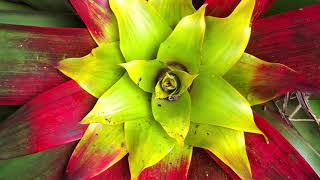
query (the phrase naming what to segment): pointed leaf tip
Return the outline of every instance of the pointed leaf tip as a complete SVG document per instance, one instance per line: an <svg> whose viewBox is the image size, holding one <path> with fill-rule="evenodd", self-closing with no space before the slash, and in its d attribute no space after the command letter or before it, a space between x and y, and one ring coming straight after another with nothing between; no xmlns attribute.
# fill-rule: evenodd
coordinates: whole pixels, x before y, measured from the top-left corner
<svg viewBox="0 0 320 180"><path fill-rule="evenodd" d="M162 43L158 52L157 59L164 62L168 64L178 64L184 66L189 73L194 74L198 73L200 65L201 59L201 55L202 47L206 26L204 17L205 5L193 14L185 17L180 21L171 34L166 40Z"/></svg>
<svg viewBox="0 0 320 180"><path fill-rule="evenodd" d="M189 130L190 122L191 103L191 99L189 93L190 92L184 92L184 93L177 97L176 100L171 101L166 99L161 99L157 98L153 93L152 100L152 109L153 115L156 121L158 121L164 129L168 134L168 135L176 140L181 147L183 147L184 141L185 138Z"/></svg>
<svg viewBox="0 0 320 180"><path fill-rule="evenodd" d="M160 43L164 41L171 32L172 31L169 25L165 22L151 5L147 1L143 0L110 0L110 5L117 19L119 27L120 45L122 51L125 58L127 62L132 60L143 59L147 60L150 59L155 59Z"/></svg>
<svg viewBox="0 0 320 180"><path fill-rule="evenodd" d="M206 23L207 27L204 42L203 55L202 62L203 68L214 73L218 75L222 75L226 73L240 58L244 52L248 43L250 37L251 31L251 17L255 2L254 0L242 0L236 8L231 15L226 18L206 17Z"/></svg>

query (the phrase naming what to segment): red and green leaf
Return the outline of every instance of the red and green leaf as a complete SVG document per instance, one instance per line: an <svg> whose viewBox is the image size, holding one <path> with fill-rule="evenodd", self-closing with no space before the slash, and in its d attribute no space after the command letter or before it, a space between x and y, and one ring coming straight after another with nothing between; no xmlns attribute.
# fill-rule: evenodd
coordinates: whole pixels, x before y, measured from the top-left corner
<svg viewBox="0 0 320 180"><path fill-rule="evenodd" d="M90 37L89 33L84 29L75 29L53 28L9 25L0 24L0 42L1 46L0 53L0 80L1 84L0 89L0 105L20 105L25 103L40 93L41 93L66 81L67 79L64 75L50 65L55 65L58 61L68 57L80 57L90 53L91 49L95 47L95 44Z"/></svg>
<svg viewBox="0 0 320 180"><path fill-rule="evenodd" d="M176 179L180 180L184 180L187 178L189 166L190 166L192 153L192 147L186 145L182 147L176 145L172 151L163 159L155 165L146 169L140 174L139 179L143 180L144 179L156 179L160 178L161 179L176 180Z"/></svg>
<svg viewBox="0 0 320 180"><path fill-rule="evenodd" d="M86 25L88 29L92 36L98 44L106 43L116 41L119 39L118 31L118 27L116 19L111 10L109 6L109 0L70 0L70 2L77 12L78 14Z"/></svg>
<svg viewBox="0 0 320 180"><path fill-rule="evenodd" d="M77 140L81 138L87 126L79 123L79 122L91 109L96 101L97 100L83 90L73 81L69 81L46 92L38 96L28 103L20 108L19 110L10 116L0 124L0 158L4 159L38 152Z"/></svg>
<svg viewBox="0 0 320 180"><path fill-rule="evenodd" d="M74 178L78 179L89 178L93 177L99 174L112 166L120 160L127 154L127 150L125 145L125 141L123 124L111 126L112 125L105 125L97 123L90 124L81 140L80 140L71 157L67 168L67 172L70 179Z"/></svg>
<svg viewBox="0 0 320 180"><path fill-rule="evenodd" d="M59 179L63 178L65 167L68 161L68 159L76 143L71 143L63 146L46 151L35 154L17 158L8 160L0 160L0 167L1 171L0 175L0 179L45 179L52 180Z"/></svg>
<svg viewBox="0 0 320 180"><path fill-rule="evenodd" d="M246 51L247 52L257 57L270 62L280 63L285 65L300 73L304 74L316 84L320 82L319 68L320 69L319 53L320 35L319 37L320 22L319 24L320 16L319 9L320 5L316 5L270 17L259 20L254 23L252 29L252 35Z"/></svg>
<svg viewBox="0 0 320 180"><path fill-rule="evenodd" d="M289 91L303 90L306 91L312 90L319 89L320 87L314 84L301 74L300 74L284 65L276 63L269 63L261 60L249 54L244 53L240 60L225 74L224 78L234 87L249 101L250 105L254 105L263 103L283 94Z"/></svg>
<svg viewBox="0 0 320 180"><path fill-rule="evenodd" d="M229 15L234 9L238 4L241 1L239 0L207 0L204 2L208 4L207 9L207 15L218 17L225 17ZM262 15L270 8L272 4L275 0L256 0L256 3L253 15L253 20L257 19L258 18Z"/></svg>

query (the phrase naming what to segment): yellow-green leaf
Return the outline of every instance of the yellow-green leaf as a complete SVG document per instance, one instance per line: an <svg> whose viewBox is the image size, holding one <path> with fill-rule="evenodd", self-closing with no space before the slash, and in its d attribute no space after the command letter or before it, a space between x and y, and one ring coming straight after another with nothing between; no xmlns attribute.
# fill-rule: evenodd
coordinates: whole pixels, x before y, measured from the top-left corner
<svg viewBox="0 0 320 180"><path fill-rule="evenodd" d="M152 93L157 83L157 77L161 71L162 70L167 68L167 66L162 62L155 60L150 61L146 60L135 60L127 63L122 64L122 65L127 71L132 81L136 84L143 90L147 92Z"/></svg>
<svg viewBox="0 0 320 180"><path fill-rule="evenodd" d="M160 43L164 41L172 31L170 27L160 16L151 5L144 0L109 0L110 6L116 17L118 22L119 29L120 43L120 47L127 62L133 60L139 60L143 59L147 60L156 58L156 55L160 45Z"/></svg>
<svg viewBox="0 0 320 180"><path fill-rule="evenodd" d="M125 135L127 146L129 153L129 163L131 175L131 179L137 179L140 174L142 170L153 165L157 163L167 155L173 148L175 144L174 140L168 136L161 126L154 120L147 120L145 121L131 121L125 123Z"/></svg>
<svg viewBox="0 0 320 180"><path fill-rule="evenodd" d="M112 43L104 44L92 50L92 53L84 57L80 58L71 58L60 61L57 68L66 75L76 81L81 87L92 95L98 98L116 82L120 79L124 72L124 69L117 65L125 61L119 48L119 43L117 42Z"/></svg>
<svg viewBox="0 0 320 180"><path fill-rule="evenodd" d="M149 0L148 2L156 9L163 19L165 19L168 24L169 24L173 29L176 25L182 18L195 12L195 10L192 3L192 0Z"/></svg>
<svg viewBox="0 0 320 180"><path fill-rule="evenodd" d="M192 99L191 120L193 122L214 125L234 129L236 130L263 134L262 133L255 124L253 118L253 114L250 105L242 95L223 79L220 77L210 73L205 73L201 72L199 76L194 80L190 94Z"/></svg>
<svg viewBox="0 0 320 180"><path fill-rule="evenodd" d="M199 68L201 60L201 53L204 36L206 26L205 21L204 15L206 6L204 5L197 11L193 14L185 17L180 21L172 33L165 42L161 44L157 57L157 59L167 63L168 64L175 64L182 65L186 68L189 73L194 74L198 73Z"/></svg>
<svg viewBox="0 0 320 180"><path fill-rule="evenodd" d="M204 47L202 63L202 68L206 69L218 75L222 75L228 71L240 58L244 52L249 40L251 32L251 20L252 14L255 4L255 0L241 0L239 4L229 17L224 18L206 17L206 25L207 23L205 38L204 43Z"/></svg>
<svg viewBox="0 0 320 180"><path fill-rule="evenodd" d="M152 97L152 109L153 115L156 121L158 121L168 134L171 137L177 140L177 141L181 146L184 142L184 140L188 132L190 124L191 101L191 99L189 93L190 92L185 92L171 101L167 99L161 99L157 98L154 94Z"/></svg>
<svg viewBox="0 0 320 180"><path fill-rule="evenodd" d="M210 151L233 170L241 179L252 179L250 164L247 156L245 144L244 132L242 132L230 129L217 126L207 125L202 124L192 123L188 135L186 139L186 143L190 144L190 145L206 149Z"/></svg>
<svg viewBox="0 0 320 180"><path fill-rule="evenodd" d="M122 123L126 121L138 120L152 117L151 103L150 100L151 94L145 92L135 85L132 81L126 73L120 80L116 83L106 92L100 97L93 110L80 122L84 124L94 123L113 124L117 124Z"/></svg>

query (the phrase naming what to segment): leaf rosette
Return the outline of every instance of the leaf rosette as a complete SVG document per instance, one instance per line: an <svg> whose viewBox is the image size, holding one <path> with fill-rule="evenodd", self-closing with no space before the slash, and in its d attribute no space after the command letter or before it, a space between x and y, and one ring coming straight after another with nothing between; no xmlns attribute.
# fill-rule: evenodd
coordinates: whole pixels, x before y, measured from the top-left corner
<svg viewBox="0 0 320 180"><path fill-rule="evenodd" d="M69 163L68 170L71 174L76 174L81 171L80 175L92 177L104 171L129 153L129 162L132 179L137 179L143 170L160 162L168 162L167 158L172 157L184 159L190 164L192 147L200 147L209 150L219 158L242 178L248 179L252 178L250 167L245 147L244 132L263 134L255 124L251 108L252 102L259 103L268 100L250 95L254 99L249 102L239 91L223 78L232 79L234 75L230 69L236 67L235 63L245 60L261 63L262 61L244 52L250 37L251 29L250 24L255 0L242 0L230 16L223 18L205 16L206 4L197 10L193 8L191 0L148 0L109 0L110 8L102 12L110 17L110 22L103 27L104 31L98 33L89 29L98 46L91 54L81 58L71 58L61 61L58 67L60 71L76 81L81 87L94 96L98 98L96 105L85 117L80 123L89 124L88 129L76 148ZM97 164L94 171L84 173L82 168L93 155ZM107 34L113 35L108 38Z"/></svg>

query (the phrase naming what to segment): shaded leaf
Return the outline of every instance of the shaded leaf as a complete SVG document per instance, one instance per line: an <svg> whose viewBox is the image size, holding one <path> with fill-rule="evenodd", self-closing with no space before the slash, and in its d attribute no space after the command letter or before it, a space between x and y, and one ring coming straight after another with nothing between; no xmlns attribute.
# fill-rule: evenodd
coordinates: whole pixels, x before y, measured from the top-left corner
<svg viewBox="0 0 320 180"><path fill-rule="evenodd" d="M309 163L319 176L320 174L320 156L318 151L308 142L301 135L295 128L286 123L284 119L280 115L274 111L275 106L274 108L269 102L266 107L267 107L267 111L263 111L261 107L257 106L254 108L255 112L260 113L255 115L257 120L258 126L260 121L265 123L260 123L261 128L267 129L273 126L272 131L271 129L269 134L268 131L265 131L266 135L268 136L270 141L272 142L272 139L280 139L276 146L282 142L290 143L290 149L292 149L292 145L295 149L297 151L302 155L296 156L298 160L296 161L301 161L303 159ZM300 167L295 168L294 172L290 172L291 169L285 169L290 173L294 174L302 172L300 170L304 171L308 171L309 166L305 166L305 162L303 162ZM277 131L276 135L280 136L282 138L275 137L273 138L272 136L275 131ZM294 164L296 164L294 160L289 160ZM266 125L266 121L271 124ZM284 152L284 154L289 154L291 153ZM262 173L263 169L259 172ZM287 165L285 168L289 168ZM279 135L280 132L282 136ZM299 171L295 170L299 169ZM312 174L314 173L310 173L310 175ZM272 170L275 171L275 169Z"/></svg>
<svg viewBox="0 0 320 180"><path fill-rule="evenodd" d="M68 159L74 147L75 143L70 143L59 147L42 152L35 154L17 158L8 160L0 160L0 169L1 173L0 175L0 179L46 179L50 180L59 179L63 178L63 176Z"/></svg>
<svg viewBox="0 0 320 180"><path fill-rule="evenodd" d="M35 26L56 27L83 27L83 26L82 22L78 19L78 17L73 14L69 13L61 14L62 13L57 13L43 12L35 11L13 10L15 11L0 10L0 23L8 24L23 25ZM1 0L0 3L2 2Z"/></svg>
<svg viewBox="0 0 320 180"><path fill-rule="evenodd" d="M147 92L152 93L153 92L158 80L158 76L161 72L163 70L167 68L167 66L163 63L159 61L155 60L147 61L149 60L135 60L121 65L126 69L126 70L132 81L136 84L143 90Z"/></svg>

